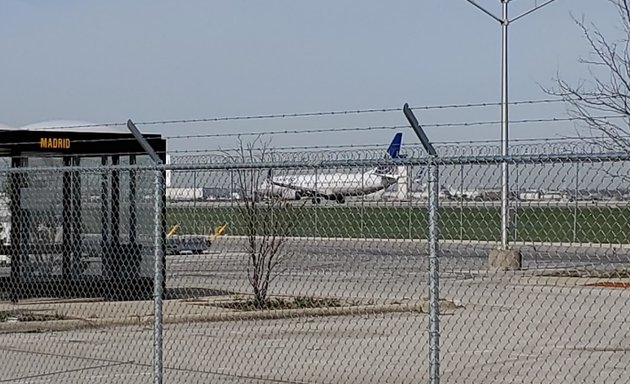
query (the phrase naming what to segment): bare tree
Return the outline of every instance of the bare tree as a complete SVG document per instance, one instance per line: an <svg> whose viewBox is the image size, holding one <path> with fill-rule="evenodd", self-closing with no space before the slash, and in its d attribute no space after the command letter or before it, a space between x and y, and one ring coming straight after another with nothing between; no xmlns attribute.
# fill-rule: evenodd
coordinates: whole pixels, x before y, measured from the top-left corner
<svg viewBox="0 0 630 384"><path fill-rule="evenodd" d="M609 149L630 151L630 0L608 0L616 9L621 20L621 37L617 39L612 39L606 36L597 25L587 22L583 19L574 18L590 47L591 51L588 58L580 58L579 62L588 67L590 79L580 81L575 85L559 77L556 80L556 88L544 90L549 94L562 97L569 105L569 112L572 117L582 122L591 132L591 136L603 136L605 140L597 140L596 144ZM593 139L584 138L589 141Z"/></svg>
<svg viewBox="0 0 630 384"><path fill-rule="evenodd" d="M271 161L273 157L268 142L262 142L259 138L246 144L239 137L239 146L235 153L227 154L229 161L236 165L234 172L237 191L239 195L237 202L237 211L246 238L245 251L248 256L248 280L254 294L254 305L258 308L266 308L269 303L269 289L287 255L285 248L292 225L292 221L287 219L287 213L291 208L286 200L270 197L261 202L261 196L259 189L270 175L271 171L264 168L264 163Z"/></svg>

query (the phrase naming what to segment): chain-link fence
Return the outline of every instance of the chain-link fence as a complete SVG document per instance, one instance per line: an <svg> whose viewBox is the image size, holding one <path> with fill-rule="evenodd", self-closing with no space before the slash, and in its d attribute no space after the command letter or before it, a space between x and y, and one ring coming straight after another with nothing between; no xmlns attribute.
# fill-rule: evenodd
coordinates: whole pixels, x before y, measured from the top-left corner
<svg viewBox="0 0 630 384"><path fill-rule="evenodd" d="M440 379L449 383L626 382L624 372L629 365L630 265L630 187L628 154L594 153L586 155L528 152L511 157L454 155L430 159L417 151L383 152L290 153L247 147L210 156L172 157L172 164L161 167L156 191L156 168L131 164L51 164L2 171L3 256L0 313L0 374L4 382L150 382L157 371L165 382L414 383ZM509 163L509 250L499 250L501 243L501 163ZM164 306L154 293L155 259L165 254ZM162 316L155 323L154 300ZM437 230L434 244L430 242L430 227ZM163 367L153 365L161 355ZM156 205L156 195L166 203Z"/></svg>
<svg viewBox="0 0 630 384"><path fill-rule="evenodd" d="M119 157L14 157L0 174L2 233L0 276L0 380L4 382L132 382L141 376L150 381L153 352L151 336L144 333L153 316L154 258L162 253L162 242L156 242L155 197L164 195L156 186L156 170L136 168L136 155Z"/></svg>
<svg viewBox="0 0 630 384"><path fill-rule="evenodd" d="M520 156L509 160L510 210L510 243L512 252L495 252L500 243L500 206L497 193L491 191L501 185L500 160L489 158L458 159L441 167L441 181L456 185L450 199L441 203L441 297L459 302L464 307L453 316L441 316L442 356L442 379L447 382L622 382L628 363L627 345L629 334L627 326L630 249L628 192L629 187L627 154Z"/></svg>

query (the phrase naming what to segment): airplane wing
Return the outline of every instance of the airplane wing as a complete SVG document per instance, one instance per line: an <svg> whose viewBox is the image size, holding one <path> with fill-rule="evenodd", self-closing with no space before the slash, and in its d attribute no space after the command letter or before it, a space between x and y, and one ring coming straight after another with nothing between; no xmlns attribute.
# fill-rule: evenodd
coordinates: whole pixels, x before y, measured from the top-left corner
<svg viewBox="0 0 630 384"><path fill-rule="evenodd" d="M323 195L322 193L317 191L317 190L294 185L289 182L284 182L278 181L271 179L267 180L273 185L293 190L300 192L303 196L318 196Z"/></svg>

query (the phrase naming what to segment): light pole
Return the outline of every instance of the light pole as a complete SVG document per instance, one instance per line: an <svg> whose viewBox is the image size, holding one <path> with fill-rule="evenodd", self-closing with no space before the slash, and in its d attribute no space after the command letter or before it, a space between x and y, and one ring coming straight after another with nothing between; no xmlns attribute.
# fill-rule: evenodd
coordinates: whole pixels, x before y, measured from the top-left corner
<svg viewBox="0 0 630 384"><path fill-rule="evenodd" d="M496 21L500 23L502 32L501 79L501 154L504 159L502 162L501 215L501 247L504 251L509 248L509 227L510 223L509 216L509 173L508 164L505 160L509 153L508 148L508 131L509 125L508 112L508 28L510 24L540 9L557 0L548 0L511 19L509 18L508 9L508 5L511 0L499 0L502 7L501 18L496 16L473 0L466 0L478 9Z"/></svg>

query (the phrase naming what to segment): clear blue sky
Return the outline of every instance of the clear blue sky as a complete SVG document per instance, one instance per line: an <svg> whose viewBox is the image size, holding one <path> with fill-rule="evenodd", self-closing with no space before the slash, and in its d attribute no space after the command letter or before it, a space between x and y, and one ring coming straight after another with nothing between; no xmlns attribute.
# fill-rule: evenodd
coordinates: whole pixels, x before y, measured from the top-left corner
<svg viewBox="0 0 630 384"><path fill-rule="evenodd" d="M395 107L407 102L413 105L489 102L499 101L500 26L464 0L319 1L161 0L119 0L97 1L61 0L1 0L0 5L0 36L2 79L0 83L0 121L15 126L51 119L69 119L96 122L173 119L256 114ZM588 54L588 49L569 13L595 21L614 36L617 19L613 8L604 0L560 0L510 26L510 99L519 100L546 98L539 85L549 86L558 71L568 79L588 76L585 68L577 65L577 58ZM168 135L207 132L246 131L405 124L401 112L340 118L294 119L152 127ZM272 139L275 145L290 145L386 142L394 132L373 131L369 133L314 135L289 135ZM421 122L428 123L499 119L498 107L480 109L418 112ZM499 138L499 126L429 129L431 140ZM572 124L512 125L511 137L551 136L572 133ZM512 119L566 116L562 107L544 106L512 108ZM170 148L229 146L234 139L174 141ZM534 5L534 0L512 0L511 7L513 16ZM477 0L481 4L500 13L499 0Z"/></svg>

